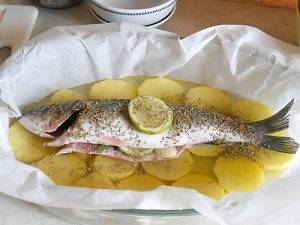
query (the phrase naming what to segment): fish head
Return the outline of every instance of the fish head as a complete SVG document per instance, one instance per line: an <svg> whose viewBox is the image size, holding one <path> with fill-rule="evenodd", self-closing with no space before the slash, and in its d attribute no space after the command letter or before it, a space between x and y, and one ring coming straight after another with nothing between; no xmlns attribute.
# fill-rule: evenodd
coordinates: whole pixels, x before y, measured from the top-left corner
<svg viewBox="0 0 300 225"><path fill-rule="evenodd" d="M41 115L41 111L38 109L36 109L28 112L20 118L19 123L24 127L31 132L36 134L42 137L49 138L53 138L52 134L46 133L50 131L49 122L49 120L45 119L44 116Z"/></svg>
<svg viewBox="0 0 300 225"><path fill-rule="evenodd" d="M21 125L31 132L36 134L42 137L49 138L54 138L58 130L62 129L62 126L68 122L68 126L72 122L68 120L72 120L76 119L71 116L82 109L82 104L77 104L75 100L75 102L62 103L58 104L53 104L28 111L21 117L19 121Z"/></svg>

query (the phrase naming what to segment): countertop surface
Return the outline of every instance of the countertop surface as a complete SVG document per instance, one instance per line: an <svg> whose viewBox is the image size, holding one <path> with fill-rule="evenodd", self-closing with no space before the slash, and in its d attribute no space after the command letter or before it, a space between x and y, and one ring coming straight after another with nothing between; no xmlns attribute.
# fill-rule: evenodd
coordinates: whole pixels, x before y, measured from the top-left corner
<svg viewBox="0 0 300 225"><path fill-rule="evenodd" d="M246 24L256 27L277 38L293 44L297 44L296 29L296 11L273 7L268 7L250 3L245 3L248 1L236 2L217 0L178 0L177 9L172 18L160 27L160 29L174 32L184 37L202 29L215 25L222 24ZM87 0L83 0L79 5L66 9L56 10L37 7L39 11L39 15L32 36L34 36L54 26L91 24L99 22L89 12ZM0 0L0 4L21 4L32 5L31 0Z"/></svg>
<svg viewBox="0 0 300 225"><path fill-rule="evenodd" d="M160 29L175 32L184 37L202 29L215 25L222 24L245 24L254 26L277 38L295 45L297 41L296 32L296 15L294 11L280 8L267 7L249 3L246 1L240 3L217 0L178 0L177 9L172 18L160 27ZM0 225L67 225L75 223L61 219L46 212L40 208L31 204L5 196L0 193ZM81 3L71 8L59 10L48 9L37 7L39 11L39 15L33 32L32 37L54 26L74 25L91 24L99 22L90 14L87 1ZM31 0L0 0L0 4L17 4L32 5ZM0 64L9 53L7 49L0 51Z"/></svg>

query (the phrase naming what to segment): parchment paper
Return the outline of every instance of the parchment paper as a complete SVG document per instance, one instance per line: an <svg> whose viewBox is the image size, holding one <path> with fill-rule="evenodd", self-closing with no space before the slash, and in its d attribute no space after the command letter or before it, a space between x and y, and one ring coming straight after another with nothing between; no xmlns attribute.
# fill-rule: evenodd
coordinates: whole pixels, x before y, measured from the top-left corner
<svg viewBox="0 0 300 225"><path fill-rule="evenodd" d="M182 40L176 34L125 23L113 24L66 27L56 27L34 38L5 62L0 69L0 191L8 195L47 207L58 214L67 215L75 219L80 217L84 222L91 218L101 222L108 221L97 212L102 209L161 209L168 210L192 208L214 221L225 224L296 224L300 223L300 157L298 153L294 162L284 177L267 183L254 193L234 193L217 202L192 190L164 186L152 191L144 192L109 190L98 190L57 186L52 183L40 170L16 161L7 138L8 134L9 118L21 116L20 111L24 105L38 101L50 93L58 89L71 87L108 78L116 78L132 75L171 75L177 78L206 84L226 90L248 98L257 99L272 106L277 111L294 97L296 102L291 113L290 135L300 143L300 48L279 41L252 27L228 25L213 27L200 31ZM145 220L138 220L135 224L141 224ZM120 222L124 224L127 220L123 218Z"/></svg>

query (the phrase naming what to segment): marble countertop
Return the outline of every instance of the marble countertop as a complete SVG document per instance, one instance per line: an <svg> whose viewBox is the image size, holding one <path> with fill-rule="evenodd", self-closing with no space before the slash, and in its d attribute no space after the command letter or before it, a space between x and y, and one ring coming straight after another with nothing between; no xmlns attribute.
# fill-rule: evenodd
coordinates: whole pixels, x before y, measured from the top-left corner
<svg viewBox="0 0 300 225"><path fill-rule="evenodd" d="M247 1L241 2L230 2L219 0L178 0L177 9L173 17L159 28L177 33L181 36L187 36L197 31L214 25L223 24L245 24L254 26L277 38L292 44L297 44L296 29L296 13L292 10L261 6L255 4L247 3ZM58 218L31 204L5 196L0 193L0 225L60 225L66 225L75 224L59 218ZM93 24L99 22L90 14L87 1L83 0L83 2L71 8L59 10L48 9L37 7L39 11L39 15L33 32L32 37L54 26ZM0 0L0 4L17 4L32 5L31 0ZM8 50L0 50L0 59L8 55Z"/></svg>

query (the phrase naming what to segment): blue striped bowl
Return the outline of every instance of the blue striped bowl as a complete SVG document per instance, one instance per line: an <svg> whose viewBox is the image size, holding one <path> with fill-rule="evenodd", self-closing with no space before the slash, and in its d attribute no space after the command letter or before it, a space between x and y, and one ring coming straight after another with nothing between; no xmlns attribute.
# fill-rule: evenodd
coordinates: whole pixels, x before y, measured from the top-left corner
<svg viewBox="0 0 300 225"><path fill-rule="evenodd" d="M99 17L104 21L109 22L119 22L123 21L142 25L147 26L157 23L168 17L172 12L176 5L176 0L115 0L89 0L91 11Z"/></svg>

